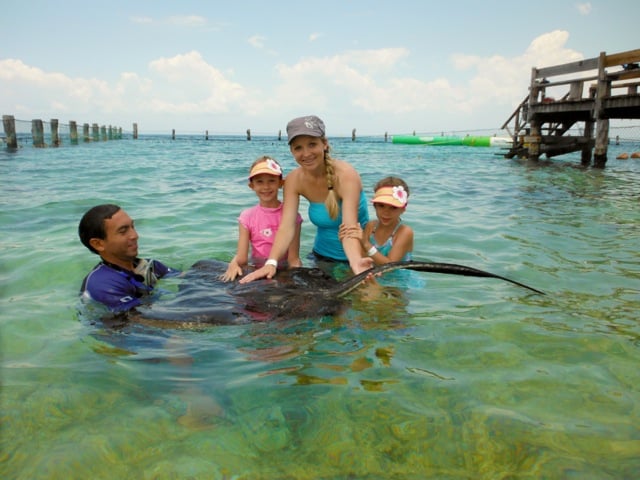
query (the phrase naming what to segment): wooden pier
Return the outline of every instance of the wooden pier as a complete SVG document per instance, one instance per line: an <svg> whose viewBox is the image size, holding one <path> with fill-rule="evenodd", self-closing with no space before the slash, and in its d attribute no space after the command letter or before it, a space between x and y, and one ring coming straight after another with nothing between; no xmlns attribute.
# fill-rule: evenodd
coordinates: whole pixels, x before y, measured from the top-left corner
<svg viewBox="0 0 640 480"><path fill-rule="evenodd" d="M598 57L544 68L532 68L529 93L502 127L512 136L513 143L505 157L510 158L519 157L537 161L542 154L548 158L581 150L581 163L586 166L590 165L593 155L593 167L603 168L606 162L609 139L609 119L640 119L640 95L638 91L640 75L640 49L608 55L603 51ZM565 92L562 96L546 96L551 90ZM582 124L579 136L569 130L575 128L577 124Z"/></svg>

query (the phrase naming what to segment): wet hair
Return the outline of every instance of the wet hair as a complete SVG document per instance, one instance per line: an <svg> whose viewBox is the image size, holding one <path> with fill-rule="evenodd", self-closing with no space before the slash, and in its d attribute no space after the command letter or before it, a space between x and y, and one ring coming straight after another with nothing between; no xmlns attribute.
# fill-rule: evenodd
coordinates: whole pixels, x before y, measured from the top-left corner
<svg viewBox="0 0 640 480"><path fill-rule="evenodd" d="M406 192L408 197L410 192L409 187L405 181L398 177L390 176L384 178L377 182L373 190L375 193L379 189L383 187L387 187L402 186Z"/></svg>
<svg viewBox="0 0 640 480"><path fill-rule="evenodd" d="M326 175L327 184L329 191L328 195L325 201L325 206L329 214L330 218L335 220L338 217L339 211L338 195L335 188L334 188L338 182L338 179L335 173L335 167L334 162L330 155L328 144L324 154L325 173ZM322 140L326 140L324 136Z"/></svg>
<svg viewBox="0 0 640 480"><path fill-rule="evenodd" d="M106 234L104 222L108 219L111 219L114 214L121 210L120 206L113 204L103 204L94 207L87 211L83 216L79 224L78 233L81 241L92 253L99 254L90 244L90 240L93 238L106 239Z"/></svg>

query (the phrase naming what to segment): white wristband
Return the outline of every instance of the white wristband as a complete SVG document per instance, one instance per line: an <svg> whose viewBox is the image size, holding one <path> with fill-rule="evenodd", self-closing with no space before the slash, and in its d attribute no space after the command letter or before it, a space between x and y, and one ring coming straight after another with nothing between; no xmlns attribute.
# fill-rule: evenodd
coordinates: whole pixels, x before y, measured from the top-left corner
<svg viewBox="0 0 640 480"><path fill-rule="evenodd" d="M375 255L378 251L375 245L368 250L367 255L369 257L371 257Z"/></svg>
<svg viewBox="0 0 640 480"><path fill-rule="evenodd" d="M272 266L277 270L278 265L278 261L275 259L268 259L265 263L265 267L266 265L270 265Z"/></svg>

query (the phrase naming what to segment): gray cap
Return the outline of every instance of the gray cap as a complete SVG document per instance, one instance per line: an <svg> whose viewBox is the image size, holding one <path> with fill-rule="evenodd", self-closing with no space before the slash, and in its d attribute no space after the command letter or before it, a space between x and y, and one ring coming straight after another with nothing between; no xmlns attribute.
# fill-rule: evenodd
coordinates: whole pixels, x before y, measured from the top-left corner
<svg viewBox="0 0 640 480"><path fill-rule="evenodd" d="M302 135L306 135L316 137L325 137L325 126L323 122L319 117L312 115L308 116L300 117L291 120L287 125L288 144L296 137Z"/></svg>

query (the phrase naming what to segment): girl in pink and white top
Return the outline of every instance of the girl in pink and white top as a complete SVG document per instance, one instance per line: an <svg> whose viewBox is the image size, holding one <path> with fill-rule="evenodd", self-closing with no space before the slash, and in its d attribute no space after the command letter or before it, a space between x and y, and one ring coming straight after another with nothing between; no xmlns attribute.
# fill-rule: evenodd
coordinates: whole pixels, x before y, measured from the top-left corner
<svg viewBox="0 0 640 480"><path fill-rule="evenodd" d="M241 212L238 218L239 224L239 236L236 254L230 263L226 272L222 277L224 281L230 281L243 274L243 267L250 264L261 267L267 259L274 241L276 233L281 223L283 206L278 197L278 192L284 184L283 173L280 166L274 159L267 156L261 156L251 166L248 185L256 194L259 200L258 204ZM303 265L299 256L302 217L298 213L295 234L286 254L279 261L279 267L298 267ZM251 247L251 256L248 255Z"/></svg>

